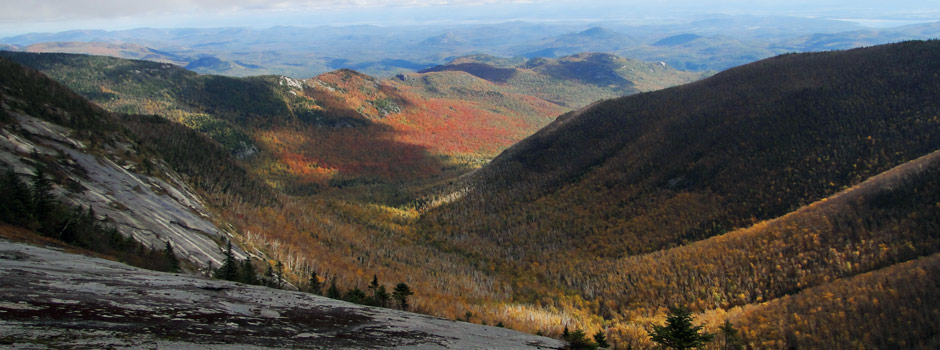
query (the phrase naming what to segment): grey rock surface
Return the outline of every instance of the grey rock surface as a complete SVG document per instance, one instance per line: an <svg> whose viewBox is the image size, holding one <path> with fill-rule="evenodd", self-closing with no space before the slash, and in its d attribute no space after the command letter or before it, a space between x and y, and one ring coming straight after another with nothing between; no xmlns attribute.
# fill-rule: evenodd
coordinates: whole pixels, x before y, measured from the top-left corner
<svg viewBox="0 0 940 350"><path fill-rule="evenodd" d="M161 250L167 240L172 243L176 255L204 268L210 261L214 267L220 266L224 258L223 243L227 235L214 224L208 211L192 189L174 173L165 167L162 172L166 178L146 175L133 171L130 166L118 164L112 158L89 153L88 148L79 141L70 138L71 130L37 118L13 111L17 125L0 129L0 162L15 169L17 173L26 176L34 172L33 161L29 158L31 154L45 154L68 163L62 168L70 170L68 176L81 190L57 188L58 194L73 205L90 206L100 218L106 218L113 223L120 232L150 246ZM233 251L236 258L243 259L246 255L236 246ZM133 152L131 146L118 144L129 152Z"/></svg>
<svg viewBox="0 0 940 350"><path fill-rule="evenodd" d="M65 348L192 349L251 349L274 348L325 349L559 349L564 343L554 339L526 334L507 329L441 319L397 310L362 306L313 295L185 275L161 273L130 267L119 263L0 239L0 348L27 349Z"/></svg>

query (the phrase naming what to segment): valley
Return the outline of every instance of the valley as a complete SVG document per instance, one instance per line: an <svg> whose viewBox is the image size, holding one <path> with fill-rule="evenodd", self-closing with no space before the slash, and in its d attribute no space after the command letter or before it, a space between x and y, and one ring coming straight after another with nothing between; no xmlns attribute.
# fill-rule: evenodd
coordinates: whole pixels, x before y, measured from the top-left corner
<svg viewBox="0 0 940 350"><path fill-rule="evenodd" d="M154 247L171 241L189 274L223 264L225 240L233 242L237 259L251 258L259 273L276 266L288 292L200 278L130 270L120 265L2 241L5 275L20 270L51 278L109 285L108 276L133 276L116 295L161 281L186 302L222 293L225 301L175 321L195 327L209 314L238 324L235 334L227 324L211 324L197 334L166 329L136 340L127 334L156 321L131 317L137 307L161 308L156 299L122 299L129 307L108 311L124 325L78 329L79 336L52 335L53 344L120 342L124 346L200 344L198 334L218 334L207 343L228 343L225 336L252 334L242 345L303 347L310 336L321 346L357 348L378 338L394 340L386 347L451 348L506 342L498 348L563 347L563 343L487 325L558 338L569 329L606 334L614 348L652 348L647 330L664 320L669 307L685 304L709 333L727 321L740 331L741 341L755 348L935 348L937 305L940 154L940 106L937 102L940 43L932 39L838 51L780 55L712 74L674 70L674 63L643 62L607 54L568 52L557 58L504 58L476 53L382 79L344 68L303 79L272 75L242 78L197 74L172 64L97 56L3 52L3 162L25 180L41 167L51 174L56 194L71 203L94 206L95 219ZM345 291L368 290L368 281L405 282L415 291L410 310L449 320L361 307L304 293L313 274ZM0 310L16 317L0 325L13 333L0 341L21 342L36 327L54 333L82 317L38 324L27 318L36 310L68 307L16 299L14 287L7 289ZM98 277L23 265L39 260L88 264ZM681 35L660 40L657 47L685 45L707 37ZM84 287L39 280L40 285L60 286L47 297L65 300L64 294ZM610 31L590 30L581 34L622 43L629 40ZM424 44L453 45L464 42L457 33ZM4 238L22 240L31 233L4 226ZM202 244L183 243L193 237L208 237ZM291 300L288 306L265 301L274 298ZM275 322L281 333L256 323ZM338 309L355 320L334 319ZM303 308L315 309L314 316L296 314ZM264 308L284 317L251 311Z"/></svg>

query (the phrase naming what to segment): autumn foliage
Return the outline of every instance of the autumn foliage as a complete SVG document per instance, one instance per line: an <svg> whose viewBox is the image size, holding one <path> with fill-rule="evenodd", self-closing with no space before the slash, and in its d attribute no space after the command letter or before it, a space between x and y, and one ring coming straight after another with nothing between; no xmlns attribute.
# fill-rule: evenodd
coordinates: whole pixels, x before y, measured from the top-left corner
<svg viewBox="0 0 940 350"><path fill-rule="evenodd" d="M164 159L198 189L247 251L262 253L270 266L280 261L291 284L305 286L313 273L346 289L363 288L375 276L384 281L405 281L415 294L409 303L415 310L453 319L460 318L558 337L566 327L605 334L614 348L650 348L649 330L664 323L669 307L688 305L693 323L718 336L706 348L721 348L720 326L731 325L750 348L936 348L940 238L940 102L940 41L903 43L841 52L786 55L729 70L703 81L664 90L597 102L554 119L570 108L559 99L575 85L548 85L538 93L526 93L516 84L598 71L583 63L610 57L576 56L560 61L534 61L513 72L469 60L448 68L381 81L346 69L301 82L282 77L260 77L247 80L197 77L137 62L115 74L125 80L102 79L81 92L112 109L138 103L169 118L126 116L122 123L149 155ZM119 84L146 74L171 82L178 78L209 89L185 98L172 98L174 88ZM261 90L262 101L251 101L244 92ZM76 72L56 65L53 72ZM221 101L201 100L224 95Z"/></svg>

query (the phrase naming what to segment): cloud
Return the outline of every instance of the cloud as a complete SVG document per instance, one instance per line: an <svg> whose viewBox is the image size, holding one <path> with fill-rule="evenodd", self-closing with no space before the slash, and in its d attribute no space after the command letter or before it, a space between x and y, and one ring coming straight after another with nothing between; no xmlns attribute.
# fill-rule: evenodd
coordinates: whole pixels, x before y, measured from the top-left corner
<svg viewBox="0 0 940 350"><path fill-rule="evenodd" d="M937 14L940 7L940 0L640 0L155 0L7 0L0 11L0 35L36 31L49 31L81 28L112 29L118 28L192 26L231 26L293 24L279 22L283 17L309 15L324 22L357 23L370 23L383 20L410 21L417 23L431 19L439 21L469 19L471 15L493 21L502 15L513 15L512 19L546 16L559 19L567 15L588 16L592 18L620 18L625 16L654 17L658 16L673 17L697 13L770 14L843 18L885 18L909 14ZM452 9L457 6L465 7L491 5L482 12L477 9Z"/></svg>
<svg viewBox="0 0 940 350"><path fill-rule="evenodd" d="M27 1L11 1L3 5L4 9L0 14L0 22L41 22L147 16L161 16L179 14L221 15L244 12L272 12L359 8L402 7L418 7L460 5L480 5L512 2L517 3L528 3L547 2L539 0L503 1L495 0L318 0L286 0L278 1L256 0L161 0L155 1L123 0L39 0Z"/></svg>

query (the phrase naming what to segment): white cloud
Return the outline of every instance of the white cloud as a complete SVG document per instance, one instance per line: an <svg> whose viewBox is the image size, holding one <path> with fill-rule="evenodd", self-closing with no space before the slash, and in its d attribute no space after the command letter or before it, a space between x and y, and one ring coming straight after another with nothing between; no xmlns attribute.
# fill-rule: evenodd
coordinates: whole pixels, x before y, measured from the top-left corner
<svg viewBox="0 0 940 350"><path fill-rule="evenodd" d="M415 0L292 0L276 1L254 0L159 0L155 1L125 0L23 0L10 1L3 5L4 9L0 13L0 22L51 21L93 19L100 19L135 16L169 15L180 13L200 13L210 15L214 15L247 11L296 11L350 8L403 7L417 7L459 5L478 5L508 3L526 3L547 2L538 0L505 1L493 0L433 0L429 1Z"/></svg>
<svg viewBox="0 0 940 350"><path fill-rule="evenodd" d="M541 16L558 19L564 15L604 18L619 14L652 17L669 17L698 13L761 14L782 14L844 18L903 19L900 14L923 14L928 12L934 17L940 10L940 0L646 0L0 0L4 2L0 11L0 36L39 31L58 31L70 29L112 29L141 27L206 26L253 26L296 23L278 22L285 17L320 13L319 20L346 23L373 23L377 20L391 18L400 22L411 21L417 23L431 19L439 21L477 19L469 16L484 17L488 20L495 20L512 6L512 15L524 14L526 19L535 19ZM455 9L456 6L493 6L482 11L478 9ZM416 8L410 13L408 8Z"/></svg>

